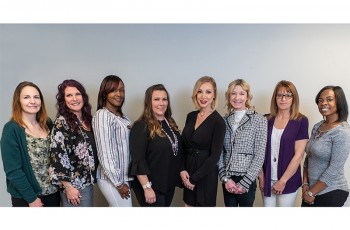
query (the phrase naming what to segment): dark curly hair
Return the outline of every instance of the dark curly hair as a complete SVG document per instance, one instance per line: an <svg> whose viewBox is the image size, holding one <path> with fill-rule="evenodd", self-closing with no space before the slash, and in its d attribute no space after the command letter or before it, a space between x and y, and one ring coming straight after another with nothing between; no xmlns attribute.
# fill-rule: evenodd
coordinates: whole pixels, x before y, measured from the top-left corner
<svg viewBox="0 0 350 230"><path fill-rule="evenodd" d="M84 104L82 108L82 118L86 125L90 128L91 128L92 115L91 114L91 105L89 102L89 97L87 94L85 89L82 84L77 81L72 79L67 79L69 80L64 80L58 87L58 92L56 96L57 102L56 106L57 106L58 111L57 116L62 115L65 119L68 125L75 131L78 127L78 119L76 115L67 107L65 100L65 89L68 87L75 87L82 95Z"/></svg>

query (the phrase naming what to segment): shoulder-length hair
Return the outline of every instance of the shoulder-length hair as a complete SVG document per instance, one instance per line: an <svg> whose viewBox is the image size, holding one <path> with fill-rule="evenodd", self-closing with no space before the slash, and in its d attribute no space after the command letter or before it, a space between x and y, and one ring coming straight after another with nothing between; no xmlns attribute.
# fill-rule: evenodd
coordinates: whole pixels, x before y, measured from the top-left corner
<svg viewBox="0 0 350 230"><path fill-rule="evenodd" d="M276 85L271 98L270 110L270 114L267 119L270 119L276 116L278 112L278 108L276 100L277 98L278 91L281 89L285 89L288 93L292 93L292 102L290 110L290 119L293 120L297 120L301 119L304 115L300 113L299 108L299 97L298 92L295 86L292 82L285 80L279 81Z"/></svg>
<svg viewBox="0 0 350 230"><path fill-rule="evenodd" d="M147 123L149 131L150 131L150 138L154 138L156 134L159 136L163 137L165 136L163 132L162 131L160 122L157 119L154 115L152 108L152 96L154 91L165 91L167 96L168 101L168 105L164 115L166 116L164 117L168 120L170 127L174 130L179 131L176 123L172 116L170 97L168 92L162 83L150 86L146 91L145 94L144 105L144 109L142 114L139 120L143 120Z"/></svg>
<svg viewBox="0 0 350 230"><path fill-rule="evenodd" d="M65 100L65 89L68 87L75 87L82 95L84 104L82 108L82 118L85 123L88 127L91 127L91 122L92 118L91 111L91 105L89 102L89 97L87 94L85 89L82 84L77 81L72 79L67 79L69 80L64 80L58 87L58 92L56 96L57 102L56 106L57 106L58 111L57 116L62 115L65 119L68 125L74 130L78 128L78 119L76 115L67 107Z"/></svg>
<svg viewBox="0 0 350 230"><path fill-rule="evenodd" d="M197 96L199 89L203 83L204 83L208 82L212 84L214 91L214 96L211 106L212 109L216 109L218 103L217 90L216 82L215 82L214 78L213 78L209 76L203 76L197 80L194 86L192 96L191 96L193 104L194 105L196 109L200 109L200 107L197 100Z"/></svg>
<svg viewBox="0 0 350 230"><path fill-rule="evenodd" d="M12 108L12 112L11 119L23 127L27 127L23 121L22 116L22 109L20 101L20 95L23 89L24 88L28 86L35 88L39 93L41 102L41 106L39 111L37 112L36 117L37 122L38 120L39 126L43 129L48 130L47 122L48 118L44 101L43 95L41 91L37 85L31 82L26 81L22 81L24 82L19 83L16 88L13 95Z"/></svg>
<svg viewBox="0 0 350 230"><path fill-rule="evenodd" d="M345 94L343 90L340 86L335 86L329 85L324 87L318 92L318 93L316 96L315 101L318 106L318 101L322 92L328 89L333 90L333 91L335 95L337 109L338 117L337 122L347 121L348 115L348 106Z"/></svg>
<svg viewBox="0 0 350 230"><path fill-rule="evenodd" d="M102 108L106 105L106 101L107 95L115 90L119 87L120 82L121 82L125 85L121 78L115 75L109 75L105 77L101 83L98 95L97 102L97 110L101 109ZM120 107L117 108L117 110L123 117L122 109L125 99L125 95L124 94L124 99Z"/></svg>
<svg viewBox="0 0 350 230"><path fill-rule="evenodd" d="M225 98L226 102L225 105L227 108L227 113L229 114L233 109L233 107L230 102L231 91L237 86L241 86L244 91L246 91L247 95L247 100L245 104L246 108L250 109L254 109L254 107L252 103L253 96L252 94L250 85L243 79L237 79L229 83L226 93L225 91Z"/></svg>

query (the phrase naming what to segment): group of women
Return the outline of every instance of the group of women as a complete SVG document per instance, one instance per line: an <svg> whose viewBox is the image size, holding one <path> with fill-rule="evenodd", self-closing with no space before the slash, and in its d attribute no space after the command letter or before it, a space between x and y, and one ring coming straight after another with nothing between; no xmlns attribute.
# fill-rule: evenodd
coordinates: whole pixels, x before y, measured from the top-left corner
<svg viewBox="0 0 350 230"><path fill-rule="evenodd" d="M307 117L299 112L299 94L293 83L285 80L278 82L272 95L269 115L257 114L252 103L253 96L248 83L242 79L236 79L229 84L225 94L227 113L223 118L216 110L218 100L216 82L212 77L205 76L198 79L193 89L192 98L195 110L188 113L182 133L172 116L169 93L163 84L152 85L145 92L143 113L134 123L121 111L125 100L125 85L120 77L113 75L103 78L98 95L97 112L92 116L89 98L83 85L75 80L65 80L58 86L56 119L53 123L47 115L43 96L39 88L31 82L21 82L14 91L11 120L4 126L1 141L1 154L6 176L7 190L11 196L13 206L46 207L50 206L79 207L93 207L93 187L96 183L110 206L121 207L132 207L131 187L140 206L170 207L177 187L183 188L183 200L186 207L216 207L218 179L222 182L224 202L226 207L253 207L258 181L265 206L294 206L299 188L302 187L302 207L343 206L347 199L349 191L344 172L344 166L350 150L350 128L347 122L348 106L343 90L338 86L325 86L317 95L315 101L324 119L315 125L309 138ZM306 151L303 171L300 166Z"/></svg>

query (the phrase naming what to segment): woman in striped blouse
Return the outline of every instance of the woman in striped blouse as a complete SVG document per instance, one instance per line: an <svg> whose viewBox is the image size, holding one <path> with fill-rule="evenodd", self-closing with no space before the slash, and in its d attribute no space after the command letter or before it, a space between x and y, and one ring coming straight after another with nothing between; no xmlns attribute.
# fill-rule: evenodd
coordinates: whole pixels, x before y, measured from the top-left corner
<svg viewBox="0 0 350 230"><path fill-rule="evenodd" d="M125 116L122 111L122 107L124 103L125 95L125 87L123 82L118 76L110 75L104 78L100 86L98 97L98 102L97 111L93 118L92 123L96 142L98 159L100 163L97 170L97 184L102 193L111 207L131 207L132 205L130 190L130 181L133 179L127 175L127 171L130 159L129 144L129 136L131 123L130 119Z"/></svg>

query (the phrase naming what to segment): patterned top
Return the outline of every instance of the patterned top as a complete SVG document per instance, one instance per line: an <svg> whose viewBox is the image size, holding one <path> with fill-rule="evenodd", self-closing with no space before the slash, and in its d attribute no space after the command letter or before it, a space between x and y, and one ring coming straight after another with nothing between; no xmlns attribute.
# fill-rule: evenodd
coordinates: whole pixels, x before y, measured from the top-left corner
<svg viewBox="0 0 350 230"><path fill-rule="evenodd" d="M318 181L326 183L327 187L317 194L319 195L338 189L346 191L349 191L347 181L344 172L344 166L350 151L350 125L345 121L341 123L337 126L327 131L321 136L317 137L317 131L324 121L321 121L314 125L310 139L306 146L306 150L307 156L304 162L304 167L308 167L308 175L309 183L311 187Z"/></svg>
<svg viewBox="0 0 350 230"><path fill-rule="evenodd" d="M78 129L73 131L68 125L64 117L60 115L55 121L51 135L50 154L51 165L49 170L53 185L54 184L62 185L60 181L68 181L76 188L80 190L94 183L95 166L94 149L95 149L94 140L90 140L89 136L87 135L87 131L84 130L81 124L78 124Z"/></svg>
<svg viewBox="0 0 350 230"><path fill-rule="evenodd" d="M49 165L49 136L45 138L37 138L30 135L26 132L26 138L28 150L28 155L29 153L30 160L34 174L39 184L42 189L41 195L48 195L57 192L58 188L56 185L51 184L49 175L48 171Z"/></svg>
<svg viewBox="0 0 350 230"><path fill-rule="evenodd" d="M130 160L129 139L131 124L131 120L124 116L123 117L117 116L112 113L105 108L104 108L97 111L92 120L92 124L95 136L98 158L100 163L97 169L97 178L110 180L114 186L118 186L122 184L126 181L131 181L133 178L128 176L128 169Z"/></svg>
<svg viewBox="0 0 350 230"><path fill-rule="evenodd" d="M240 122L236 132L232 133L232 127L234 123L234 112L224 117L226 124L226 131L224 143L224 148L219 161L219 176L222 181L222 177L243 176L242 180L238 184L243 187L248 191L249 191L250 186L257 177L265 159L265 152L267 137L267 119L253 110L248 110Z"/></svg>

